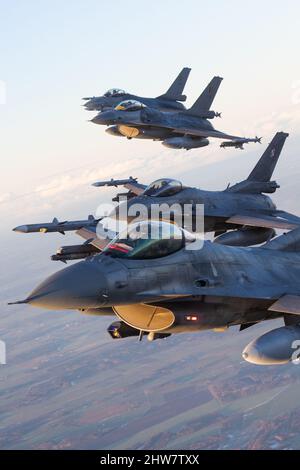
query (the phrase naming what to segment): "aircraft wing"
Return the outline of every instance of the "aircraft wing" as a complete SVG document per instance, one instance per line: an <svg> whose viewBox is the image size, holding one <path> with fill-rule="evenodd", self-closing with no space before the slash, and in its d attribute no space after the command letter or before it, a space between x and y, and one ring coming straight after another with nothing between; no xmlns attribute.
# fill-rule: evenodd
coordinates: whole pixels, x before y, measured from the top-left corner
<svg viewBox="0 0 300 470"><path fill-rule="evenodd" d="M124 179L118 179L120 180L114 179L109 180L94 182L96 183L91 184L96 187L114 187L123 186L135 195L139 195L146 189L147 185L139 184L136 178L128 177L130 178Z"/></svg>
<svg viewBox="0 0 300 470"><path fill-rule="evenodd" d="M125 184L124 183L124 187L130 191L132 193L138 196L143 193L147 186L148 185L144 185L137 182L129 182Z"/></svg>
<svg viewBox="0 0 300 470"><path fill-rule="evenodd" d="M93 227L89 228L82 228L76 231L75 233L87 241L92 245L99 249L101 252L114 237L116 234L111 231L103 232L102 234L101 227L97 229L95 228L97 227Z"/></svg>
<svg viewBox="0 0 300 470"><path fill-rule="evenodd" d="M259 140L256 138L250 138L231 135L222 132L214 129L209 129L205 130L205 129L183 128L173 128L173 132L176 133L198 137L208 138L211 137L223 139L227 140L231 140L242 143L256 142Z"/></svg>
<svg viewBox="0 0 300 470"><path fill-rule="evenodd" d="M237 214L230 217L226 220L227 223L232 224L243 225L257 227L271 228L286 229L290 230L296 228L300 226L300 218L291 214L286 213L283 211L279 211L272 215L263 215L265 214L255 216L247 214Z"/></svg>

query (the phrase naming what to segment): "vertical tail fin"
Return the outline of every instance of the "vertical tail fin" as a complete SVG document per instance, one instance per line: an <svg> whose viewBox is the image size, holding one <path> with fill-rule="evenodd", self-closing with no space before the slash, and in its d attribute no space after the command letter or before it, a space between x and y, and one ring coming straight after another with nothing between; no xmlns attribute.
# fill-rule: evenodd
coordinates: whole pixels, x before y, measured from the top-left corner
<svg viewBox="0 0 300 470"><path fill-rule="evenodd" d="M250 174L247 179L249 181L264 182L268 182L270 181L279 157L283 148L285 141L289 134L282 132L277 132L273 138L271 142Z"/></svg>
<svg viewBox="0 0 300 470"><path fill-rule="evenodd" d="M210 108L213 102L223 78L215 76L204 90L196 101L191 108L186 111L188 113L193 115L200 116L204 113L210 110Z"/></svg>
<svg viewBox="0 0 300 470"><path fill-rule="evenodd" d="M181 71L177 77L171 85L165 94L159 96L158 98L163 98L176 101L184 101L186 100L186 96L182 94L188 78L191 70L191 69L186 67L181 70Z"/></svg>

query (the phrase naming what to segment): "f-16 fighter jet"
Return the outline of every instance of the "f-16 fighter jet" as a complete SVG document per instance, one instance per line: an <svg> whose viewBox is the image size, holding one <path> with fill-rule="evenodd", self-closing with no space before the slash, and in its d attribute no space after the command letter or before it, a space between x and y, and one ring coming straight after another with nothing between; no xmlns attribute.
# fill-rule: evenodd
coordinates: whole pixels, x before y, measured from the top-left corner
<svg viewBox="0 0 300 470"><path fill-rule="evenodd" d="M147 106L141 102L134 100L126 100L121 102L113 109L100 113L90 121L96 124L112 126L107 129L107 132L113 135L125 136L130 139L134 138L149 139L162 141L163 145L176 149L190 149L204 147L210 144L208 138L215 138L228 140L232 141L234 147L241 148L245 143L254 142L260 142L261 139L257 137L253 138L233 136L217 130L212 125L209 120L221 114L210 110L212 104L223 78L218 77L214 77L190 109L177 112L164 112Z"/></svg>
<svg viewBox="0 0 300 470"><path fill-rule="evenodd" d="M129 192L116 195L113 200L119 203L111 212L110 217L122 221L132 222L136 219L135 208L139 211L143 208L144 219L169 220L174 221L180 226L190 229L195 226L194 220L197 216L197 205L202 204L204 208L204 232L215 232L215 243L237 246L249 246L262 243L274 237L276 228L289 230L300 226L300 218L290 213L277 209L271 198L263 193L274 193L279 186L275 181L270 181L277 162L288 134L283 132L278 132L274 137L247 179L221 191L208 191L183 185L179 181L168 178L157 180L148 186L140 183L132 176L127 179L100 181L93 184L97 187L117 187L122 184ZM87 220L71 221L58 221L55 217L51 223L28 224L15 227L14 232L27 233L40 232L45 233L58 232L63 234L68 231L75 231L86 240L85 245L63 246L52 256L53 260L65 261L85 258L102 250L107 242L105 234L99 237L99 223L102 219L89 216ZM159 211L153 214L152 210L153 206L159 207ZM116 234L109 232L111 239ZM188 214L184 213L187 206Z"/></svg>
<svg viewBox="0 0 300 470"><path fill-rule="evenodd" d="M82 98L86 100L84 107L88 110L97 111L101 111L113 108L118 105L120 101L129 100L137 100L142 103L153 108L159 109L163 111L177 111L185 109L184 105L181 102L186 100L186 96L183 93L191 68L183 68L177 77L165 93L155 98L151 98L141 97L133 94L127 93L123 90L117 88L113 88L107 91L103 96Z"/></svg>
<svg viewBox="0 0 300 470"><path fill-rule="evenodd" d="M133 224L125 233L118 236L105 247L102 253L88 258L53 274L32 291L26 299L18 302L46 309L74 309L97 315L116 315L119 319L107 328L113 338L147 334L150 340L184 332L197 332L207 329L224 329L238 324L242 330L264 320L283 318L286 325L271 331L249 344L242 354L247 361L258 364L279 364L294 360L298 362L300 334L299 318L300 312L300 289L299 285L300 267L300 229L294 230L271 241L260 247L245 248L217 245L206 240L200 250L193 235L173 224L156 221L145 221L138 224Z"/></svg>
<svg viewBox="0 0 300 470"><path fill-rule="evenodd" d="M120 219L124 217L131 223L135 218L134 206L139 211L143 207L144 218L153 218L152 208L157 205L161 206L160 218L170 220L170 214L178 225L183 225L184 221L175 215L179 205L179 217L183 212L184 208L189 204L192 217L197 215L196 208L197 204L204 204L204 232L214 231L216 237L215 242L224 244L240 246L248 246L262 243L275 236L275 229L292 229L300 226L300 218L287 212L277 209L271 198L263 193L274 193L279 186L275 181L271 181L274 170L288 134L283 132L278 132L275 136L246 180L240 182L222 191L208 191L201 189L184 186L181 182L167 178L155 181L148 186L139 183L132 178L126 181L125 186L129 191L127 200L119 204L111 215ZM118 195L114 200L119 200L122 195ZM109 185L115 185L114 179ZM99 186L103 183L99 182L94 186ZM127 208L122 210L124 204ZM187 229L191 226L183 226Z"/></svg>

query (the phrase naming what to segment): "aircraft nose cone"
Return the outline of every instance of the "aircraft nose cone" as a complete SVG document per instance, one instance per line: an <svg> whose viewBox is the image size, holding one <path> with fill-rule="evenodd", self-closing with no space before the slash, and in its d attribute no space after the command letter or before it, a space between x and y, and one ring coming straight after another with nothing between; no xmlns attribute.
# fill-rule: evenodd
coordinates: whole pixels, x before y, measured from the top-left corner
<svg viewBox="0 0 300 470"><path fill-rule="evenodd" d="M101 124L102 122L102 121L98 115L96 116L89 121L92 122L96 124Z"/></svg>
<svg viewBox="0 0 300 470"><path fill-rule="evenodd" d="M53 310L60 309L73 309L99 307L106 303L106 299L105 295L107 284L105 275L96 267L94 263L84 261L75 264L55 273L49 277L36 288L32 292L27 299L27 303L37 307Z"/></svg>
<svg viewBox="0 0 300 470"><path fill-rule="evenodd" d="M20 233L27 233L28 231L28 226L26 225L20 225L22 226L18 226L13 229L13 231Z"/></svg>
<svg viewBox="0 0 300 470"><path fill-rule="evenodd" d="M106 125L113 124L115 121L115 115L113 111L107 110L109 111L104 111L95 116L91 121L97 124L101 124Z"/></svg>

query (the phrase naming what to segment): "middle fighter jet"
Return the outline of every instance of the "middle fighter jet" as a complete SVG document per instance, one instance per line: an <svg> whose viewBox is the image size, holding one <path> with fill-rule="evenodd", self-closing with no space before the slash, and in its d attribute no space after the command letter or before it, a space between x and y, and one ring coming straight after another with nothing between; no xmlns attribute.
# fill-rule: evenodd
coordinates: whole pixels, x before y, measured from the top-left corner
<svg viewBox="0 0 300 470"><path fill-rule="evenodd" d="M232 141L232 145L237 148L242 148L243 144L251 142L260 142L261 139L257 137L253 138L235 136L216 130L208 120L221 115L220 114L210 110L212 104L221 83L222 78L215 76L196 101L191 108L177 112L165 112L155 109L135 100L126 100L121 102L113 109L99 113L90 121L96 124L112 126L107 129L108 133L118 136L124 136L130 139L134 138L149 139L162 141L163 145L175 149L190 149L204 147L210 144L208 138L216 138ZM224 146L223 142L220 146Z"/></svg>
<svg viewBox="0 0 300 470"><path fill-rule="evenodd" d="M228 245L247 246L262 243L275 236L274 228L283 229L292 229L300 226L300 218L287 212L277 209L271 198L263 193L274 193L279 186L276 182L271 180L274 170L288 134L283 132L277 132L273 139L246 180L240 182L222 191L210 191L184 186L179 181L167 178L154 181L148 186L140 184L132 177L127 180L124 185L129 191L127 199L116 207L111 216L130 222L134 221L138 214L143 209L144 218L153 218L153 208L161 207L159 218L163 220L170 220L170 215L180 225L189 230L191 225L185 226L180 216L191 215L194 219L197 215L197 204L204 204L204 232L215 232L215 242ZM96 187L105 185L116 186L116 179L111 181L93 183ZM189 205L191 214L185 214L183 209ZM120 202L122 194L113 199Z"/></svg>
<svg viewBox="0 0 300 470"><path fill-rule="evenodd" d="M262 243L274 237L275 233L274 229L291 229L300 227L300 218L285 211L278 210L272 200L265 193L274 193L279 186L276 182L271 180L275 167L288 134L283 132L278 132L275 136L246 180L240 182L222 191L208 191L183 185L179 181L168 178L157 180L147 186L138 182L136 178L121 179L117 180L113 179L94 183L97 188L106 186L115 187L123 185L129 192L116 195L112 200L119 203L111 212L110 217L121 221L134 222L137 216L140 220L150 219L159 220L173 220L179 225L189 230L195 226L194 222L198 215L197 206L201 203L204 207L204 232L215 232L215 242L223 245L248 246ZM90 215L86 220L68 221L59 222L55 217L51 223L28 224L15 227L14 232L29 233L37 232L48 233L54 232L63 233L73 231L86 240L85 245L62 246L51 259L65 262L69 260L82 259L100 252L106 246L107 240L104 233L101 239L99 228L99 222L103 223L102 218L95 219ZM136 215L142 208L144 218ZM152 210L154 206L160 210L153 214ZM110 232L110 239L116 234ZM187 205L189 213L185 213Z"/></svg>

